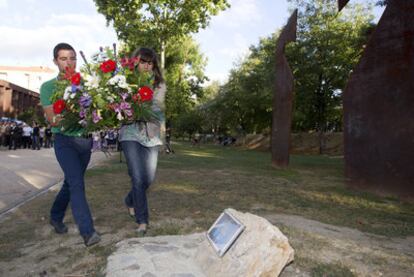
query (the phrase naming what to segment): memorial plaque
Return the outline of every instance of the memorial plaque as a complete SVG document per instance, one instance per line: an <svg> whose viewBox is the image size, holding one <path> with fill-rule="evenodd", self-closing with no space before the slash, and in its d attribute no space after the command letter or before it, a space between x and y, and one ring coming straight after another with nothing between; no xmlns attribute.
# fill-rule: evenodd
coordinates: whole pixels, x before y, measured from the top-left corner
<svg viewBox="0 0 414 277"><path fill-rule="evenodd" d="M207 233L207 238L219 256L222 257L231 246L236 240L243 230L244 230L245 226L238 221L235 217L225 210L218 218L210 228Z"/></svg>

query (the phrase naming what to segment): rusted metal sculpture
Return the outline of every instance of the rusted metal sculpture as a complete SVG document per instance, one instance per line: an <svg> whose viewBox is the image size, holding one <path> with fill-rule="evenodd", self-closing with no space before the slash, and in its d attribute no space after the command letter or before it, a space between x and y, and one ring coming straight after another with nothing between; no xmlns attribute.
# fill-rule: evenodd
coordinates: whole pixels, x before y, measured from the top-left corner
<svg viewBox="0 0 414 277"><path fill-rule="evenodd" d="M338 0L338 8L340 12L345 6L346 6L349 1L350 0Z"/></svg>
<svg viewBox="0 0 414 277"><path fill-rule="evenodd" d="M295 10L289 19L287 24L282 31L278 39L276 47L276 76L273 104L272 127L271 140L272 166L277 167L286 167L289 163L289 155L290 139L292 115L293 91L293 75L286 58L285 53L285 47L287 43L296 41L297 19L297 10Z"/></svg>
<svg viewBox="0 0 414 277"><path fill-rule="evenodd" d="M390 0L382 16L365 49L361 59L352 74L343 95L344 121L345 172L350 186L382 192L389 192L410 197L414 197L414 1L400 0Z"/></svg>

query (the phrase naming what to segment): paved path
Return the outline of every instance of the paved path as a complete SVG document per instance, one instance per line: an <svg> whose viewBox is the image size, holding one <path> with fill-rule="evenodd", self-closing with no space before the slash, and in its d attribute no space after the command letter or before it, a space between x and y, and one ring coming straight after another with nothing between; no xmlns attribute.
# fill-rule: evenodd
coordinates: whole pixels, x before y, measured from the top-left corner
<svg viewBox="0 0 414 277"><path fill-rule="evenodd" d="M34 150L23 149L13 150L7 150L1 146L0 153L0 215L1 215L29 199L34 197L58 183L63 179L63 173L55 157L53 148L48 149ZM104 152L93 152L89 168L106 159Z"/></svg>

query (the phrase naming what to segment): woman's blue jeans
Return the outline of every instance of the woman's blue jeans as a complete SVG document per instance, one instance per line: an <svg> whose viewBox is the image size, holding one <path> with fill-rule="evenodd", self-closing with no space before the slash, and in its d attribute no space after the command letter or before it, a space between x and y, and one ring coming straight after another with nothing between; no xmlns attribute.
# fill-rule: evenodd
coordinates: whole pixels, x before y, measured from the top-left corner
<svg viewBox="0 0 414 277"><path fill-rule="evenodd" d="M71 203L72 214L82 236L88 236L95 231L92 218L85 194L85 190L84 175L91 157L92 139L88 138L66 136L57 133L55 136L54 148L56 157L64 173L64 182L62 187L56 197L51 209L51 219L58 222L62 222L69 202Z"/></svg>
<svg viewBox="0 0 414 277"><path fill-rule="evenodd" d="M137 224L148 223L148 205L146 193L149 186L153 183L155 176L157 166L158 154L158 147L146 147L135 141L122 141L121 144L122 149L125 156L128 168L128 173L131 179L132 187L125 199L125 204L129 207L133 207L135 211L135 216Z"/></svg>

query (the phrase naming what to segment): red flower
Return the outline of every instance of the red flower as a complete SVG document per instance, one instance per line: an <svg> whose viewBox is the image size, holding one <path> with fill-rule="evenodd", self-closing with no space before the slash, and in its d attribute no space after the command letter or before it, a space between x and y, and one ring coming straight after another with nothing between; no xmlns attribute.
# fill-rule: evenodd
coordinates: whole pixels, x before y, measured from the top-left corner
<svg viewBox="0 0 414 277"><path fill-rule="evenodd" d="M67 80L71 80L73 75L75 75L75 68L71 67L66 67L65 69L65 73L63 78Z"/></svg>
<svg viewBox="0 0 414 277"><path fill-rule="evenodd" d="M151 101L153 98L153 92L150 87L144 86L138 90L139 97L140 95L140 99L142 102Z"/></svg>
<svg viewBox="0 0 414 277"><path fill-rule="evenodd" d="M66 106L64 100L60 99L56 101L53 104L53 110L55 114L61 114L63 110L64 110Z"/></svg>
<svg viewBox="0 0 414 277"><path fill-rule="evenodd" d="M74 73L76 74L72 75L71 79L71 83L72 85L76 85L76 86L80 85L81 77L80 73Z"/></svg>
<svg viewBox="0 0 414 277"><path fill-rule="evenodd" d="M105 73L111 72L115 71L116 67L116 62L112 60L108 60L104 62L100 65L100 69Z"/></svg>

